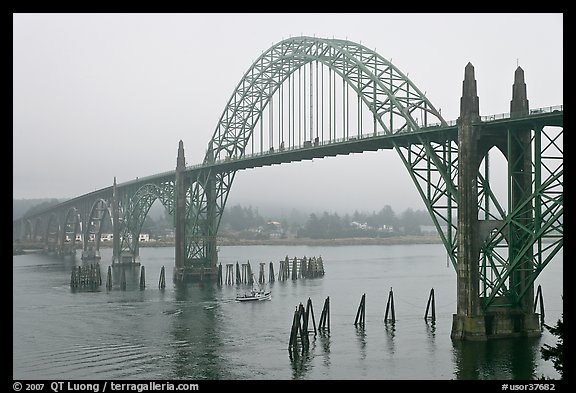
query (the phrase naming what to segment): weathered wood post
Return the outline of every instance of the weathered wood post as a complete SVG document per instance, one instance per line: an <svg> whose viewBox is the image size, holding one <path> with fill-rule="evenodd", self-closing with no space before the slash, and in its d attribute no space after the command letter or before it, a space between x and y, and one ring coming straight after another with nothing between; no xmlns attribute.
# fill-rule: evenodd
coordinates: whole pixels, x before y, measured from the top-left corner
<svg viewBox="0 0 576 393"><path fill-rule="evenodd" d="M273 262L270 262L269 265L269 282L274 282L275 280L274 270L273 266Z"/></svg>
<svg viewBox="0 0 576 393"><path fill-rule="evenodd" d="M70 285L72 289L77 287L76 268L74 266L71 271Z"/></svg>
<svg viewBox="0 0 576 393"><path fill-rule="evenodd" d="M242 283L241 275L240 270L240 266L238 260L236 263L236 283L237 285Z"/></svg>
<svg viewBox="0 0 576 393"><path fill-rule="evenodd" d="M295 256L292 263L292 272L291 276L292 280L296 280L298 276L297 262L297 258Z"/></svg>
<svg viewBox="0 0 576 393"><path fill-rule="evenodd" d="M264 284L265 282L265 263L262 262L258 265L260 265L259 277L258 281L260 284Z"/></svg>
<svg viewBox="0 0 576 393"><path fill-rule="evenodd" d="M253 275L250 262L249 263L249 259L247 262L247 266L248 278L247 283L251 285L254 281Z"/></svg>
<svg viewBox="0 0 576 393"><path fill-rule="evenodd" d="M292 324L288 348L291 353L293 349L297 349L297 337L298 333L299 315L299 309L300 308L296 307L293 318L293 324ZM297 351L294 352L297 353Z"/></svg>
<svg viewBox="0 0 576 393"><path fill-rule="evenodd" d="M317 334L317 330L315 320L312 303L311 298L308 298L306 309L306 323L308 323L308 319L311 314L314 330L314 336L318 335ZM308 332L306 328L307 334Z"/></svg>
<svg viewBox="0 0 576 393"><path fill-rule="evenodd" d="M166 267L162 266L160 274L159 283L159 287L160 289L164 289L165 287L165 268Z"/></svg>
<svg viewBox="0 0 576 393"><path fill-rule="evenodd" d="M112 287L112 271L111 266L108 266L107 276L107 280L106 287L107 289L111 289Z"/></svg>
<svg viewBox="0 0 576 393"><path fill-rule="evenodd" d="M308 323L306 316L306 312L304 307L302 303L300 303L298 313L299 313L298 324L298 330L301 338L302 348L302 353L308 350L309 346L309 340L307 327ZM302 323L299 321L302 320Z"/></svg>
<svg viewBox="0 0 576 393"><path fill-rule="evenodd" d="M222 285L222 265L221 262L218 266L218 270L217 283L220 285Z"/></svg>
<svg viewBox="0 0 576 393"><path fill-rule="evenodd" d="M229 263L227 264L226 265L226 284L233 284L234 277L233 273L233 269L234 265L230 263Z"/></svg>
<svg viewBox="0 0 576 393"><path fill-rule="evenodd" d="M319 330L325 330L330 331L330 325L329 320L330 322L329 311L329 304L330 306L329 295L325 300L320 319L319 324Z"/></svg>
<svg viewBox="0 0 576 393"><path fill-rule="evenodd" d="M359 324L364 327L365 321L365 294L363 294L358 308L354 324L355 326Z"/></svg>
<svg viewBox="0 0 576 393"><path fill-rule="evenodd" d="M141 290L145 289L145 270L144 266L141 266L140 281L140 288Z"/></svg>
<svg viewBox="0 0 576 393"><path fill-rule="evenodd" d="M435 322L436 317L435 316L435 304L434 289L432 288L430 292L430 293L426 308L424 319L427 320L430 307L431 305L431 318L432 322Z"/></svg>
<svg viewBox="0 0 576 393"><path fill-rule="evenodd" d="M392 288L390 289L385 313L385 317L384 319L386 323L390 320L393 324L395 321L395 314L394 305L393 292ZM388 316L390 310L391 312L391 317L389 320Z"/></svg>
<svg viewBox="0 0 576 393"><path fill-rule="evenodd" d="M541 285L538 285L536 296L536 300L534 303L534 310L532 311L536 312L536 309L539 302L540 307L539 312L540 310L540 322L543 327L544 323L544 317L545 319L544 308L543 296L542 294Z"/></svg>

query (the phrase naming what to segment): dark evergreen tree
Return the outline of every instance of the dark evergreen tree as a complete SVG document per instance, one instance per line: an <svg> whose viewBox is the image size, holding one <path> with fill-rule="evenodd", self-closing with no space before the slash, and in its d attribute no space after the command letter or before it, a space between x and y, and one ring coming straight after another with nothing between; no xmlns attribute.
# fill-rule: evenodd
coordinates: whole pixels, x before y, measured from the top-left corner
<svg viewBox="0 0 576 393"><path fill-rule="evenodd" d="M556 371L560 374L561 378L563 378L563 335L564 331L563 324L563 313L561 318L558 320L555 326L549 326L545 324L544 325L549 332L554 335L558 337L558 340L555 347L545 344L540 349L543 360L551 360Z"/></svg>

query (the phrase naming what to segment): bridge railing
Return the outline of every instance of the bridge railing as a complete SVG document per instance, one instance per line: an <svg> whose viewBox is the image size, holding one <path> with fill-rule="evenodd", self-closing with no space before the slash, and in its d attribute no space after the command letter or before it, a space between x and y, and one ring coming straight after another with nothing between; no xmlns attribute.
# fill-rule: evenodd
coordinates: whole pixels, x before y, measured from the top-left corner
<svg viewBox="0 0 576 393"><path fill-rule="evenodd" d="M555 111L563 111L563 105L559 105L557 106L553 106L531 109L529 112L528 116L546 113L551 113ZM511 113L503 113L501 114L497 114L485 116L481 116L481 121L485 122L487 121L491 121L511 118Z"/></svg>

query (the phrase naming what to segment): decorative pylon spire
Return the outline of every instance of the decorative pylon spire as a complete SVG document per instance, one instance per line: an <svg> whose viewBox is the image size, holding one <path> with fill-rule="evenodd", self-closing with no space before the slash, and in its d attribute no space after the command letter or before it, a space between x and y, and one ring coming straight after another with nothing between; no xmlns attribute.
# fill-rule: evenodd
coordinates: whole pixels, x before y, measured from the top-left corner
<svg viewBox="0 0 576 393"><path fill-rule="evenodd" d="M176 169L184 169L185 167L185 161L184 152L183 141L181 140L180 139L179 143L177 160L177 164Z"/></svg>
<svg viewBox="0 0 576 393"><path fill-rule="evenodd" d="M510 113L512 117L517 116L521 116L529 114L529 103L527 97L527 92L523 69L519 65L515 71L514 78L514 82L512 92L512 99L510 105Z"/></svg>
<svg viewBox="0 0 576 393"><path fill-rule="evenodd" d="M474 69L473 65L469 62L465 68L465 74L463 83L463 87L461 100L460 117L463 118L470 118L479 117L479 99L477 95L477 88L476 81L474 75Z"/></svg>

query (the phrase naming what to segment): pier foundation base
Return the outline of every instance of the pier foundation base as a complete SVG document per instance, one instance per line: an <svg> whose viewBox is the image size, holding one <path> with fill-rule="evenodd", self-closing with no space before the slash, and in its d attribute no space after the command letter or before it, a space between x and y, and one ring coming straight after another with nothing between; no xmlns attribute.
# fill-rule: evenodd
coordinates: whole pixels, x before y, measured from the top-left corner
<svg viewBox="0 0 576 393"><path fill-rule="evenodd" d="M218 278L218 267L214 266L215 267L189 267L175 268L174 271L173 280L175 283L182 282L216 282Z"/></svg>
<svg viewBox="0 0 576 393"><path fill-rule="evenodd" d="M496 312L486 312L484 315L471 317L463 315L453 314L453 320L451 338L455 340L481 341L490 339L522 337L540 337L542 332L539 321L539 315L536 313L525 313L515 310L505 310Z"/></svg>

